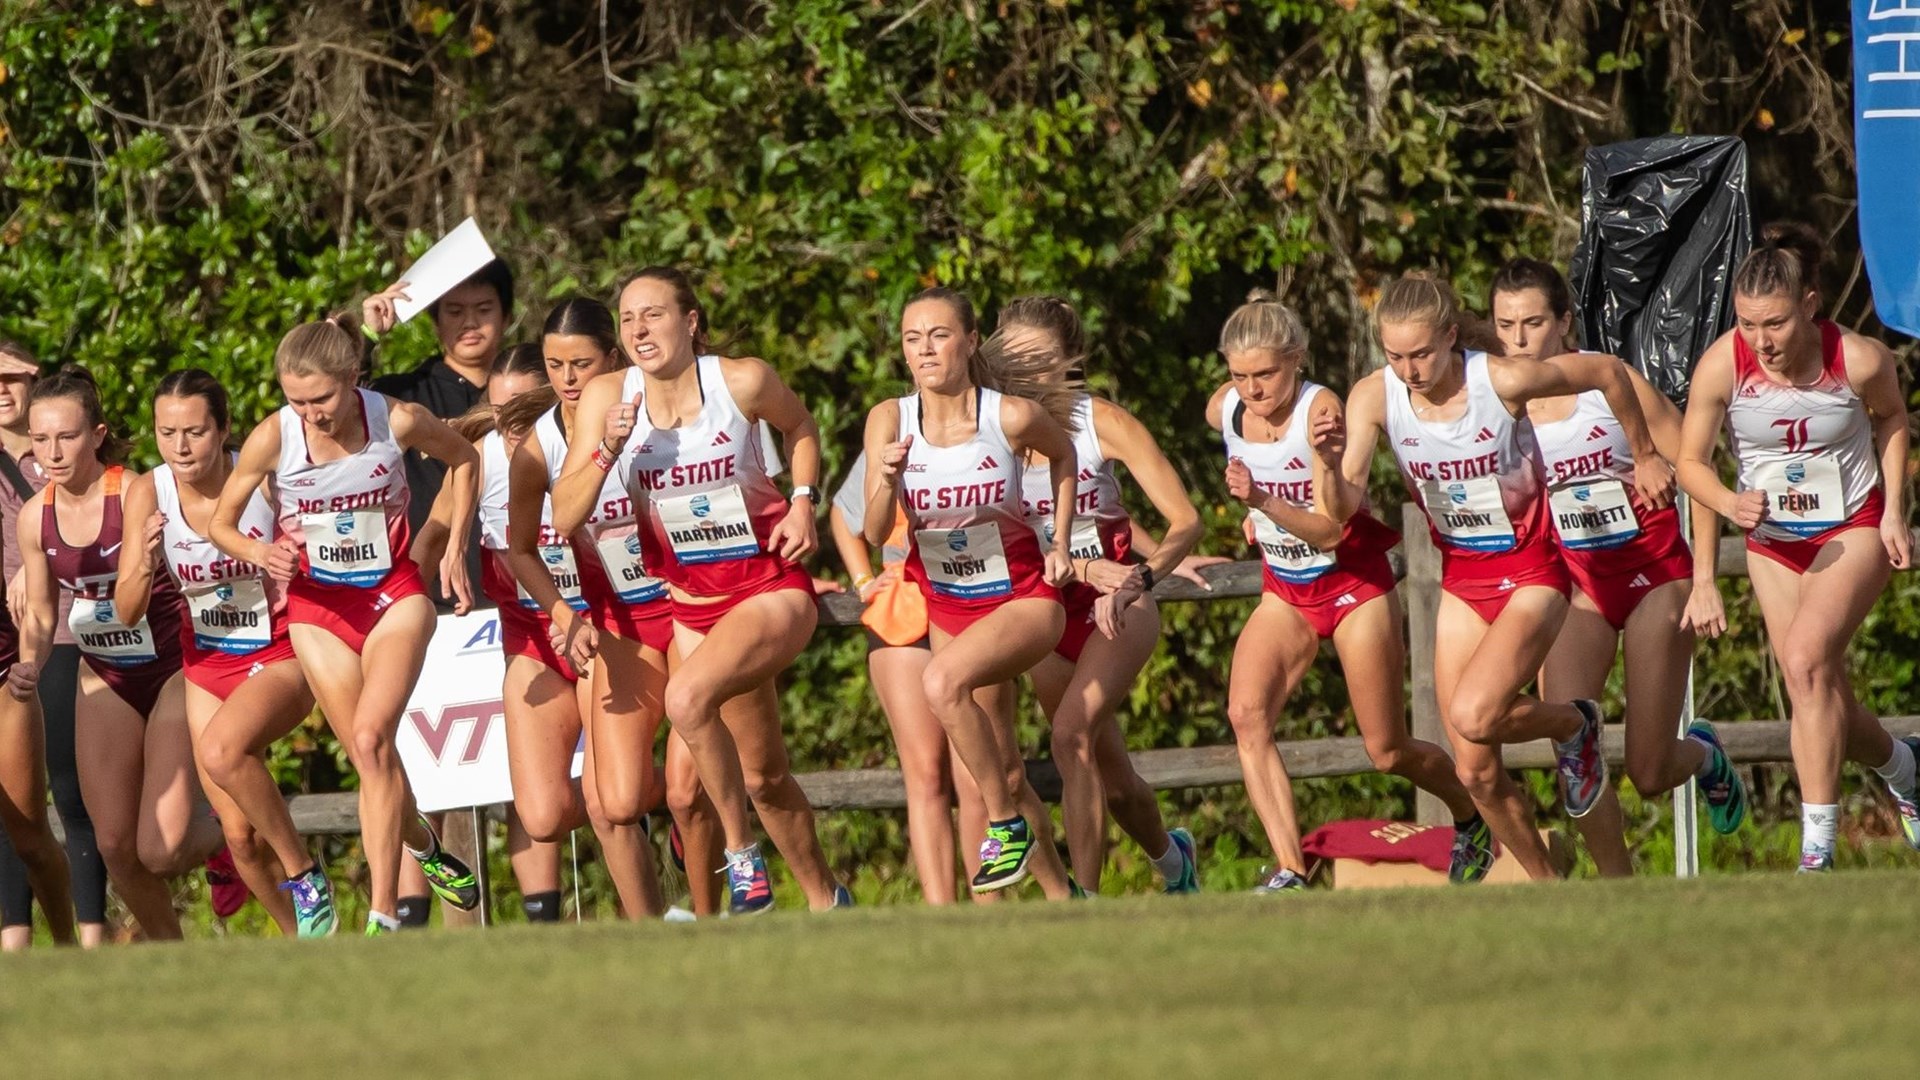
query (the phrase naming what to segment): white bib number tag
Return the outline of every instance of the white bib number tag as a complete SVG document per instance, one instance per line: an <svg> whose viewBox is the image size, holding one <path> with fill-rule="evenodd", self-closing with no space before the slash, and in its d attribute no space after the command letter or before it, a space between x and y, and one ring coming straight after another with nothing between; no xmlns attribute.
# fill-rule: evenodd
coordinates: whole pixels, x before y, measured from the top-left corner
<svg viewBox="0 0 1920 1080"><path fill-rule="evenodd" d="M256 577L243 577L198 586L184 592L192 627L195 645L200 650L236 654L252 653L269 645L272 633L270 607L263 581Z"/></svg>
<svg viewBox="0 0 1920 1080"><path fill-rule="evenodd" d="M81 593L75 595L69 614L69 627L79 647L86 655L115 667L133 667L156 661L157 653L152 630L145 615L133 626L124 625L116 617L111 598L98 598ZM111 590L113 578L105 577L96 581L82 584Z"/></svg>
<svg viewBox="0 0 1920 1080"><path fill-rule="evenodd" d="M617 597L621 602L630 606L648 603L666 595L666 584L659 579L648 576L644 569L641 556L642 547L639 535L635 532L624 535L602 536L596 542L596 548Z"/></svg>
<svg viewBox="0 0 1920 1080"><path fill-rule="evenodd" d="M1624 545L1639 535L1641 530L1630 498L1624 484L1620 480L1609 479L1552 489L1549 495L1554 526L1562 544L1568 550L1604 549Z"/></svg>
<svg viewBox="0 0 1920 1080"><path fill-rule="evenodd" d="M684 566L747 559L761 552L740 488L735 484L710 492L657 500L656 504L671 547L677 560Z"/></svg>
<svg viewBox="0 0 1920 1080"><path fill-rule="evenodd" d="M376 586L386 578L393 566L384 509L363 509L303 515L301 519L310 576L318 583L368 588Z"/></svg>
<svg viewBox="0 0 1920 1080"><path fill-rule="evenodd" d="M1515 547L1516 539L1497 478L1479 477L1460 481L1421 481L1422 497L1430 519L1444 541L1457 548L1478 551L1505 551Z"/></svg>
<svg viewBox="0 0 1920 1080"><path fill-rule="evenodd" d="M1073 521L1069 542L1069 556L1076 560L1099 559L1108 558L1105 545L1096 521L1090 517L1076 516ZM1054 534L1054 521L1050 517L1041 523L1036 531L1044 550L1052 547Z"/></svg>
<svg viewBox="0 0 1920 1080"><path fill-rule="evenodd" d="M1254 524L1255 536L1268 569L1278 580L1292 584L1309 583L1321 577L1336 565L1334 553L1322 551L1277 525L1263 513L1254 510L1251 515Z"/></svg>
<svg viewBox="0 0 1920 1080"><path fill-rule="evenodd" d="M582 593L581 579L572 545L564 543L543 544L538 549L542 561L565 603L574 610L585 610L587 606ZM539 607L522 586L516 584L517 595L521 605L530 609Z"/></svg>
<svg viewBox="0 0 1920 1080"><path fill-rule="evenodd" d="M1843 524L1848 516L1843 480L1838 461L1831 458L1809 458L1804 460L1771 463L1755 471L1755 480L1768 496L1768 523L1798 535L1815 535Z"/></svg>
<svg viewBox="0 0 1920 1080"><path fill-rule="evenodd" d="M974 600L1010 595L1012 586L1001 536L997 525L988 524L953 530L925 529L916 531L914 540L931 588L940 595L957 599Z"/></svg>

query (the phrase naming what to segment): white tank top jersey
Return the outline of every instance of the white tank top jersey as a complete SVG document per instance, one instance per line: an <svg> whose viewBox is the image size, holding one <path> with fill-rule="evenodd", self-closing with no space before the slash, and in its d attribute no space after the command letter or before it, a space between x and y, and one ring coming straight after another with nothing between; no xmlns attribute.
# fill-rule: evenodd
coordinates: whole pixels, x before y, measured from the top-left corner
<svg viewBox="0 0 1920 1080"><path fill-rule="evenodd" d="M582 530L602 565L618 600L629 606L652 602L666 596L666 583L645 571L633 500L626 487L625 471L631 469L629 459L637 444L630 440L615 468L603 480L602 489ZM549 491L559 479L569 444L560 422L558 405L538 419L532 433L540 446L549 471Z"/></svg>
<svg viewBox="0 0 1920 1080"><path fill-rule="evenodd" d="M1073 408L1077 427L1072 435L1078 462L1075 512L1070 540L1070 552L1074 559L1121 559L1125 553L1114 550L1107 537L1126 528L1131 519L1121 500L1121 491L1112 462L1103 456L1095 428L1092 396L1081 395ZM1031 464L1024 468L1022 492L1025 516L1044 547L1052 546L1054 495L1049 464Z"/></svg>
<svg viewBox="0 0 1920 1080"><path fill-rule="evenodd" d="M1461 417L1446 423L1429 423L1416 417L1407 387L1388 366L1384 367L1387 435L1409 489L1425 511L1441 543L1463 551L1497 553L1511 551L1533 539L1523 531L1535 515L1542 492L1542 470L1530 423L1513 414L1491 386L1485 352L1466 352L1463 371L1468 404Z"/></svg>
<svg viewBox="0 0 1920 1080"><path fill-rule="evenodd" d="M772 482L761 433L730 395L719 356L707 355L695 360L703 401L702 408L691 422L673 430L650 427L643 403L638 430L627 444L634 449L615 465L636 502L649 508L643 540L664 544L696 593L723 594L738 586L720 565L763 555L762 539L786 512L787 500ZM636 367L626 372L622 398L629 401L644 390L644 374Z"/></svg>
<svg viewBox="0 0 1920 1080"><path fill-rule="evenodd" d="M1642 526L1632 501L1634 457L1624 431L1600 390L1579 393L1573 410L1565 419L1531 424L1547 478L1553 525L1564 547L1571 551L1612 548L1628 544L1641 534Z"/></svg>
<svg viewBox="0 0 1920 1080"><path fill-rule="evenodd" d="M1823 321L1823 371L1810 386L1790 386L1770 379L1736 333L1736 384L1726 412L1730 446L1738 464L1738 483L1741 490L1763 489L1769 497L1768 517L1753 533L1778 541L1815 536L1843 524L1862 508L1879 486L1880 474L1868 411L1848 382L1839 327Z"/></svg>
<svg viewBox="0 0 1920 1080"><path fill-rule="evenodd" d="M914 549L930 587L938 596L973 601L1012 595L1013 579L1008 560L1009 539L1021 533L1037 553L1037 543L1024 515L1022 488L1024 469L1001 426L1002 395L993 389L976 389L976 431L972 438L951 447L935 446L923 433L921 402L917 395L898 398L901 436L913 435L899 486L900 499L909 521Z"/></svg>
<svg viewBox="0 0 1920 1080"><path fill-rule="evenodd" d="M406 553L408 491L405 477L404 453L391 431L388 400L381 394L359 388L367 444L358 452L337 460L320 463L311 461L303 421L290 405L279 410L281 448L273 485L281 530L302 544L310 577L319 584L376 587Z"/></svg>
<svg viewBox="0 0 1920 1080"><path fill-rule="evenodd" d="M284 592L255 565L227 556L188 525L181 508L177 484L169 466L162 464L152 474L158 511L165 517L163 541L168 569L183 596L197 650L241 655L254 652L272 643L275 613L284 611ZM265 543L273 542L276 525L273 510L257 489L244 505L236 528L243 536Z"/></svg>
<svg viewBox="0 0 1920 1080"><path fill-rule="evenodd" d="M1229 388L1222 402L1222 433L1227 459L1239 458L1246 464L1256 488L1298 509L1312 510L1314 503L1313 477L1315 456L1311 442L1311 409L1325 387L1302 380L1283 435L1273 442L1249 442L1243 435L1243 402L1237 390ZM1249 511L1265 564L1278 580L1301 585L1319 579L1336 565L1336 553L1321 550L1285 530L1259 510Z"/></svg>
<svg viewBox="0 0 1920 1080"><path fill-rule="evenodd" d="M498 559L508 546L510 495L510 462L504 438L498 431L487 433L481 443L481 488L480 507L481 545ZM551 528L551 499L543 498L538 552L564 601L577 610L584 608L580 575L572 546ZM503 563L501 569L508 579L514 580L516 597L521 606L531 609L539 607Z"/></svg>

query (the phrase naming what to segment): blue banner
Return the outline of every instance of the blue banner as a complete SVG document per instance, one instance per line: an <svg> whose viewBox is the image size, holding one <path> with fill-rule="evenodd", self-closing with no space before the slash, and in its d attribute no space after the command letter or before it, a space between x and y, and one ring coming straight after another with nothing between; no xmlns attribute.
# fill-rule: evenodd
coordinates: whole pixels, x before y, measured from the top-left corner
<svg viewBox="0 0 1920 1080"><path fill-rule="evenodd" d="M1859 199L1858 217L1863 251L1877 312L1883 324L1920 338L1920 0L1853 0L1854 97Z"/></svg>

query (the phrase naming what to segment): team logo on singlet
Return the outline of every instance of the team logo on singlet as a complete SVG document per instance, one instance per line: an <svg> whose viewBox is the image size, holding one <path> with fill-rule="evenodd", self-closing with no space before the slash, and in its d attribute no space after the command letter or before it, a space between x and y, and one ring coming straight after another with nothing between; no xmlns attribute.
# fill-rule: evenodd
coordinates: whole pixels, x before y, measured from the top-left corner
<svg viewBox="0 0 1920 1080"><path fill-rule="evenodd" d="M711 510L710 500L705 495L697 495L690 499L689 508L694 517L704 519L710 516Z"/></svg>
<svg viewBox="0 0 1920 1080"><path fill-rule="evenodd" d="M956 529L949 532L947 539L948 548L955 552L964 552L968 546L968 537L965 529ZM1051 536L1048 541L1051 542Z"/></svg>
<svg viewBox="0 0 1920 1080"><path fill-rule="evenodd" d="M223 602L229 602L233 599L235 595L233 587L230 583L223 582L215 587L214 592L217 599Z"/></svg>
<svg viewBox="0 0 1920 1080"><path fill-rule="evenodd" d="M1799 484L1805 482L1806 470L1803 463L1790 463L1785 468L1785 477L1789 483Z"/></svg>
<svg viewBox="0 0 1920 1080"><path fill-rule="evenodd" d="M350 535L354 530L355 519L352 512L342 512L336 516L333 526L336 534L342 536Z"/></svg>

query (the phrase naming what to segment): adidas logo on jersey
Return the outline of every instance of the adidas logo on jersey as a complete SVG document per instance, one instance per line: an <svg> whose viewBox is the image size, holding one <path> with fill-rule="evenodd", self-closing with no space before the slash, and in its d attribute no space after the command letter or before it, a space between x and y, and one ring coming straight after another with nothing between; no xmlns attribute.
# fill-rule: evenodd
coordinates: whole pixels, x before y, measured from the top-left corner
<svg viewBox="0 0 1920 1080"><path fill-rule="evenodd" d="M1409 436L1404 438L1400 442L1400 446L1413 447L1420 445L1419 439L1414 436Z"/></svg>
<svg viewBox="0 0 1920 1080"><path fill-rule="evenodd" d="M1285 468L1289 470L1297 470L1305 468L1307 464L1301 459L1296 457L1287 462Z"/></svg>
<svg viewBox="0 0 1920 1080"><path fill-rule="evenodd" d="M982 460L976 471L989 471L998 469L1000 466L996 459L991 455L987 455Z"/></svg>
<svg viewBox="0 0 1920 1080"><path fill-rule="evenodd" d="M1495 436L1489 428L1482 427L1476 435L1474 441L1480 443L1492 440Z"/></svg>
<svg viewBox="0 0 1920 1080"><path fill-rule="evenodd" d="M1650 587L1651 583L1647 577L1643 574L1637 574L1629 584L1629 588L1641 589Z"/></svg>
<svg viewBox="0 0 1920 1080"><path fill-rule="evenodd" d="M1333 602L1336 607L1352 606L1356 604L1357 600L1352 593L1344 593Z"/></svg>
<svg viewBox="0 0 1920 1080"><path fill-rule="evenodd" d="M1594 441L1606 438L1607 432L1604 426L1600 425L1595 425L1590 431L1587 437L1587 441Z"/></svg>
<svg viewBox="0 0 1920 1080"><path fill-rule="evenodd" d="M1737 393L1737 397L1742 398L1749 398L1758 396L1759 392L1759 387L1755 384L1750 382L1742 385Z"/></svg>
<svg viewBox="0 0 1920 1080"><path fill-rule="evenodd" d="M721 431L715 436L710 445L713 446L720 446L729 444L733 441L727 432Z"/></svg>
<svg viewBox="0 0 1920 1080"><path fill-rule="evenodd" d="M380 463L375 465L369 475L370 478L377 479L389 475L391 471L390 467L384 463Z"/></svg>
<svg viewBox="0 0 1920 1080"><path fill-rule="evenodd" d="M386 592L382 591L377 595L376 602L373 607L374 612L379 612L383 611L393 603L393 600Z"/></svg>
<svg viewBox="0 0 1920 1080"><path fill-rule="evenodd" d="M1498 587L1500 591L1510 591L1516 588L1515 583L1509 578L1503 578Z"/></svg>

